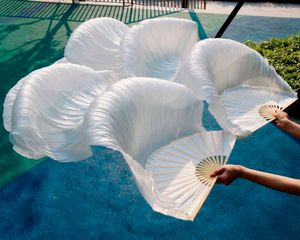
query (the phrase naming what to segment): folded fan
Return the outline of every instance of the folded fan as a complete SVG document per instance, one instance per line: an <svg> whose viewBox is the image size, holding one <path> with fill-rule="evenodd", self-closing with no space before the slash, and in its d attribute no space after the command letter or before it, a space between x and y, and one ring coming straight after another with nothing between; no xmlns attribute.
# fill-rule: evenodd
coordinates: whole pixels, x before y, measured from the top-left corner
<svg viewBox="0 0 300 240"><path fill-rule="evenodd" d="M84 124L85 142L91 145L100 145L120 151L124 157L135 179L141 193L154 210L172 216L182 219L190 220L191 218L185 214L185 210L180 204L174 201L169 197L159 192L150 171L146 167L149 155L157 151L168 144L181 138L195 134L201 131L206 131L202 127L202 115L203 107L202 101L198 100L193 94L191 90L183 85L167 81L148 78L131 78L117 82L109 89L98 97L91 105L86 115Z"/></svg>
<svg viewBox="0 0 300 240"><path fill-rule="evenodd" d="M216 112L220 107L219 103L221 102L225 109L225 113L226 119L220 120L227 123L227 128L231 128L237 134L243 132L247 135L275 119L275 111L283 110L295 101L296 99L289 94L271 90L265 87L254 87L242 85L237 87L225 90L221 95L218 101L212 103L210 107L217 115L219 118L221 112Z"/></svg>
<svg viewBox="0 0 300 240"><path fill-rule="evenodd" d="M226 39L206 39L195 44L186 64L185 65L185 70L176 80L176 82L184 83L184 78L190 78L189 85L200 99L206 100L209 104L209 110L214 116L221 127L241 138L247 136L267 123L260 115L258 109L264 105L279 105L284 109L296 100L296 94L286 82L278 75L273 67L269 65L268 61L257 52L242 44L232 40Z"/></svg>
<svg viewBox="0 0 300 240"><path fill-rule="evenodd" d="M210 132L200 132L190 136L175 141L151 154L146 161L146 169L151 173L158 191L163 195L171 199L174 203L178 204L183 213L188 220L193 220L206 199L216 180L216 177L211 179L210 174L221 167L226 164L235 142L235 137L228 132L220 131L212 131Z"/></svg>

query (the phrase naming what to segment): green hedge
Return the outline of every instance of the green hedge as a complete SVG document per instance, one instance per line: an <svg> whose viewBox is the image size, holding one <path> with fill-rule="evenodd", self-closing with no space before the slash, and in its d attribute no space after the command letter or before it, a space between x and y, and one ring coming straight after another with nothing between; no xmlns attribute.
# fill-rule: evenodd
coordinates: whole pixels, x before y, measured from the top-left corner
<svg viewBox="0 0 300 240"><path fill-rule="evenodd" d="M300 34L295 36L291 36L287 38L281 39L273 39L257 43L249 41L245 42L246 45L254 49L263 55L276 70L279 75L285 80L289 83L289 84L294 90L299 91L300 89Z"/></svg>

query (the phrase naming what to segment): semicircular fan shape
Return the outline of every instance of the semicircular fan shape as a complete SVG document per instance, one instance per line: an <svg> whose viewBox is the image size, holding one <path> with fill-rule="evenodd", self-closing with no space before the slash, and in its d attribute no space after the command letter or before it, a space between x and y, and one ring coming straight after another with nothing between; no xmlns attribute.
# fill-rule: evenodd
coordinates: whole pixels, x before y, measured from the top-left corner
<svg viewBox="0 0 300 240"><path fill-rule="evenodd" d="M248 131L249 135L252 131L253 132L267 123L275 119L276 113L284 109L294 102L296 98L292 98L289 94L275 92L267 88L262 87L257 89L246 86L241 86L237 89L233 88L225 91L223 93L220 97L221 101L224 106L226 110L227 119L224 121L228 121L228 126L232 126L233 129L238 129L238 131ZM239 103L237 108L236 105L237 101Z"/></svg>
<svg viewBox="0 0 300 240"><path fill-rule="evenodd" d="M70 62L90 67L96 70L113 70L118 71L121 69L120 44L122 37L125 35L129 28L123 23L115 19L114 18L103 18L97 18L89 20L83 23L74 31L69 39L65 48L65 58Z"/></svg>
<svg viewBox="0 0 300 240"><path fill-rule="evenodd" d="M206 199L217 178L211 178L210 174L217 170L226 164L235 142L235 137L228 132L220 131L212 131L208 132L200 132L173 142L153 153L146 159L146 168L151 174L154 180L155 185L160 193L170 199L175 203L179 205L182 212L182 219L193 220Z"/></svg>
<svg viewBox="0 0 300 240"><path fill-rule="evenodd" d="M188 136L202 130L202 101L195 98L191 90L180 84L162 80L146 78L130 78L125 80L121 80L97 98L91 105L85 117L85 121L83 131L85 135L85 141L91 145L100 145L120 151L126 160L135 178L137 184L142 194L154 210L173 216L180 218L185 219L185 215L182 212L180 205L158 192L151 176L145 168L146 161L149 155L171 142L183 137Z"/></svg>
<svg viewBox="0 0 300 240"><path fill-rule="evenodd" d="M257 108L263 105L274 104L280 105L283 109L296 100L296 94L286 82L278 75L273 67L269 65L266 59L262 57L259 53L240 43L227 39L206 39L196 44L193 48L187 65L190 73L190 84L195 93L209 103L209 110L214 116L221 127L233 133L239 137L245 137L260 127L268 122L257 119L258 113Z"/></svg>
<svg viewBox="0 0 300 240"><path fill-rule="evenodd" d="M181 66L182 62L189 54L193 45L197 42L198 39L197 26L195 22L189 20L170 18L162 18L158 19L154 19L146 20L130 28L121 43L121 47L123 62L123 72L124 76L130 77L134 76L139 77L153 77L167 80L171 80L175 77Z"/></svg>
<svg viewBox="0 0 300 240"><path fill-rule="evenodd" d="M35 71L23 79L8 94L4 106L4 120L6 129L10 132L10 141L12 142L14 150L25 157L37 159L48 156L56 160L65 161L74 161L82 159L91 155L91 153L81 141L80 130L84 115L90 104L96 96L104 91L117 80L114 74L110 71L106 71L98 72L86 67L72 64L63 64L63 63L44 68Z"/></svg>

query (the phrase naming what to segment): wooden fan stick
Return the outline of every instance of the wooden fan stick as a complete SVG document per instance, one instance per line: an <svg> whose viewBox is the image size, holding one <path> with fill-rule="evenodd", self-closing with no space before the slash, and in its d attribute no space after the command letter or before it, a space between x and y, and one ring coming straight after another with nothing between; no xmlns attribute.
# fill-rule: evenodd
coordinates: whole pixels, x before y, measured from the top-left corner
<svg viewBox="0 0 300 240"><path fill-rule="evenodd" d="M225 148L224 144L225 146L225 140L224 142L225 137L225 133L223 130L222 135L222 143L223 141L222 147L222 151L220 152L224 153ZM224 158L224 155L221 155L221 165L224 165L225 163L226 158Z"/></svg>
<svg viewBox="0 0 300 240"><path fill-rule="evenodd" d="M207 191L205 191L204 195L198 195L197 199L194 202L194 203L187 212L192 221L194 219L204 203L208 196L212 188L211 186L210 189ZM211 184L213 186L217 179L218 178L214 178Z"/></svg>
<svg viewBox="0 0 300 240"><path fill-rule="evenodd" d="M205 153L208 157L209 155L213 162L215 159L214 160L215 156L215 147L212 147L210 144L209 146L205 140L205 134L203 132L199 132L199 134L201 137L205 146L203 147L205 148L202 148L203 153ZM210 135L213 142L214 143L214 141L213 134L211 131ZM212 144L214 145L216 144L214 144ZM216 160L215 162L217 162Z"/></svg>

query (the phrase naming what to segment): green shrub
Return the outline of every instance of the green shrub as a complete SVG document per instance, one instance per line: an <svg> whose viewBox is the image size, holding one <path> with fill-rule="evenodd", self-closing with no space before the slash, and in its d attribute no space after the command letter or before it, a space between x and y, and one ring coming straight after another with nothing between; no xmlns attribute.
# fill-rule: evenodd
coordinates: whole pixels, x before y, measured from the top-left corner
<svg viewBox="0 0 300 240"><path fill-rule="evenodd" d="M279 75L285 80L286 80L291 87L296 91L300 90L300 34L295 36L291 36L287 38L281 39L273 39L257 43L250 41L245 42L246 45L262 54L276 70Z"/></svg>

